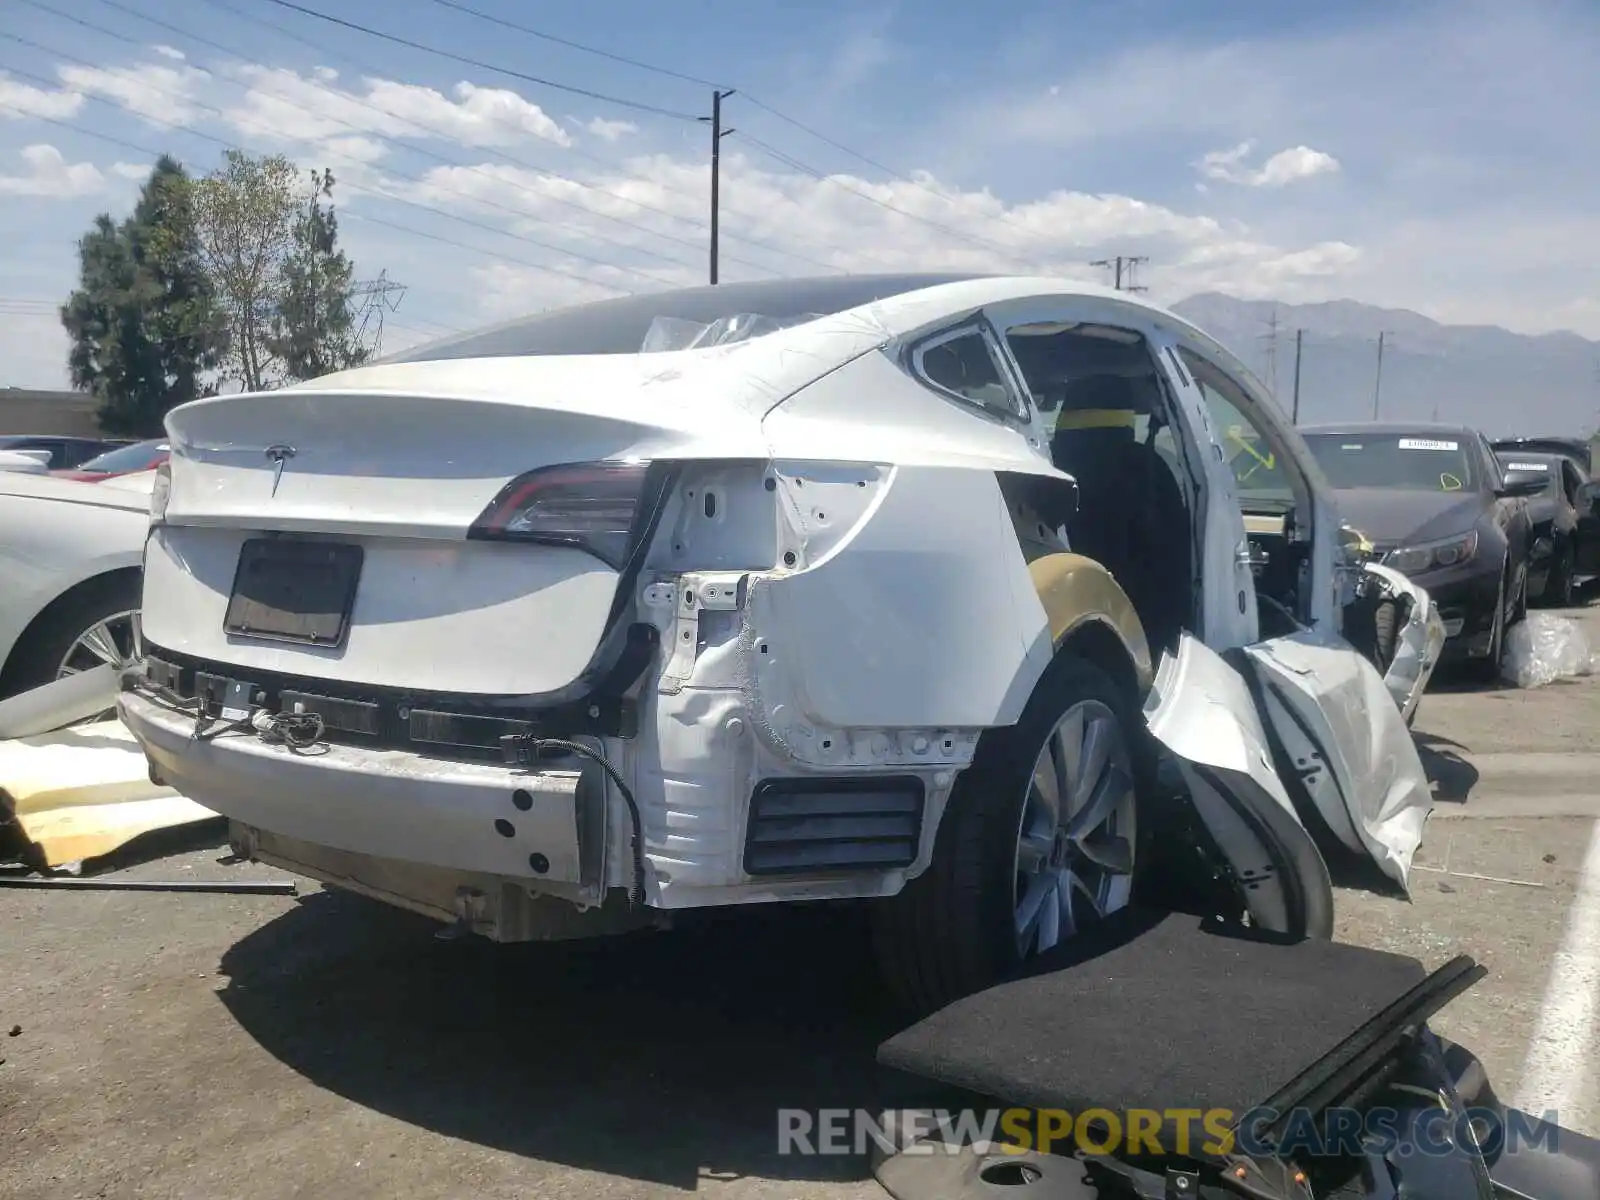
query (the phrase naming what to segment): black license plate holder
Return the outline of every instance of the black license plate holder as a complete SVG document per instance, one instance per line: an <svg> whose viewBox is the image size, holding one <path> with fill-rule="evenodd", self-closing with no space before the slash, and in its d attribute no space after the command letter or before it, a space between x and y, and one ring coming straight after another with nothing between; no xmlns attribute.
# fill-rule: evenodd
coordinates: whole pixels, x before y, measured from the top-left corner
<svg viewBox="0 0 1600 1200"><path fill-rule="evenodd" d="M347 638L364 556L363 548L355 544L258 537L243 543L225 619L225 633L230 636L340 649Z"/></svg>

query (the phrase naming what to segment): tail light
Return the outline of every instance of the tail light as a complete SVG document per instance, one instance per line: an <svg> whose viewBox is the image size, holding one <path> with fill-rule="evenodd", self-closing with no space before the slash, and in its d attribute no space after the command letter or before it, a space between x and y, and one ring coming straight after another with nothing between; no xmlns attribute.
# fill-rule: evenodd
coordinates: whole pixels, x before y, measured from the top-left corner
<svg viewBox="0 0 1600 1200"><path fill-rule="evenodd" d="M157 468L152 484L150 515L152 525L159 525L163 523L171 491L171 470L169 460L164 460Z"/></svg>
<svg viewBox="0 0 1600 1200"><path fill-rule="evenodd" d="M619 571L627 559L649 472L649 463L619 461L550 466L531 471L510 481L474 522L467 536L474 539L572 546L586 550Z"/></svg>

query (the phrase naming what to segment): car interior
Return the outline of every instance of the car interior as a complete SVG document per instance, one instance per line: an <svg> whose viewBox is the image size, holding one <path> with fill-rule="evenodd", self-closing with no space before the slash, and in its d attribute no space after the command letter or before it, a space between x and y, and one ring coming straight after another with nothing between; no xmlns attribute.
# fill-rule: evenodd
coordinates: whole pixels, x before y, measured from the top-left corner
<svg viewBox="0 0 1600 1200"><path fill-rule="evenodd" d="M1119 582L1138 614L1153 652L1175 649L1180 632L1192 623L1196 591L1194 522L1172 427L1173 408L1142 336L1115 328L1079 325L1040 332L1027 327L1009 332L1008 342L1041 413L1054 417L1053 462L1079 482L1079 508L1066 527L1072 549L1103 564Z"/></svg>

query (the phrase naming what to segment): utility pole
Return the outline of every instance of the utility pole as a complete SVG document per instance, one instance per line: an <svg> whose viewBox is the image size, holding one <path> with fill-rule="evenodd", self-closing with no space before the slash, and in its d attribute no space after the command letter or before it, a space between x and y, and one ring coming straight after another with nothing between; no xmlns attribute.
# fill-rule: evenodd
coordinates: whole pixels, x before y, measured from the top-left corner
<svg viewBox="0 0 1600 1200"><path fill-rule="evenodd" d="M712 286L718 284L719 226L720 145L723 138L735 132L733 128L723 129L721 111L722 101L734 94L734 89L721 90L713 89L712 116L699 119L710 124L711 132L710 216L709 281Z"/></svg>
<svg viewBox="0 0 1600 1200"><path fill-rule="evenodd" d="M1125 256L1119 255L1112 258L1093 261L1088 265L1112 271L1114 276L1114 286L1117 291L1144 292L1147 288L1133 284L1134 268L1149 261L1147 256Z"/></svg>
<svg viewBox="0 0 1600 1200"><path fill-rule="evenodd" d="M1380 411L1381 379L1385 345L1387 335L1386 331L1380 331L1377 349L1377 360L1372 418L1374 421L1378 420Z"/></svg>
<svg viewBox="0 0 1600 1200"><path fill-rule="evenodd" d="M1295 342L1295 354L1293 384L1292 413L1292 422L1298 426L1300 411L1300 395L1301 361L1303 338L1303 329L1297 327Z"/></svg>

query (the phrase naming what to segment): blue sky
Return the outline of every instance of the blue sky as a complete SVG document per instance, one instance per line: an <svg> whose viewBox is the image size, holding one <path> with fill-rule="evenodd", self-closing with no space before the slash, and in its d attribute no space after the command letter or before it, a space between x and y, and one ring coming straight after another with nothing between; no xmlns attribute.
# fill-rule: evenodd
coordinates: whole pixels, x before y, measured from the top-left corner
<svg viewBox="0 0 1600 1200"><path fill-rule="evenodd" d="M1600 338L1600 167L1600 6L1589 0L1319 5L1152 0L770 6L745 3L540 5L460 0L480 12L739 92L725 106L723 278L908 267L1091 273L1087 261L1119 252L1150 256L1141 281L1165 301L1206 289L1289 302L1344 297L1533 332L1567 327ZM383 270L409 288L387 325L386 347L559 303L704 279L707 137L708 87L499 26L434 0L305 0L302 6L486 65L472 66L256 0L11 0L0 23L0 221L10 233L0 265L0 384L61 385L65 345L52 311L74 282L74 242L98 211L126 212L153 151L168 151L203 173L229 144L334 169L348 247L365 277ZM489 69L497 66L631 102L613 104Z"/></svg>

